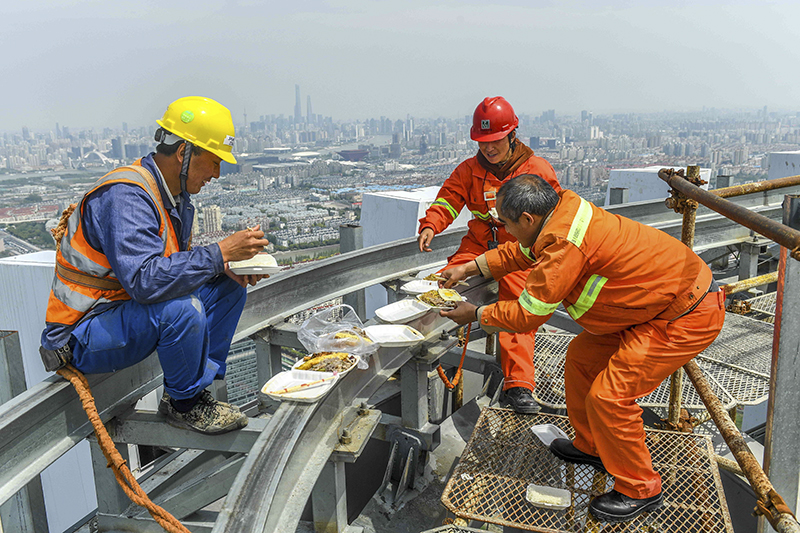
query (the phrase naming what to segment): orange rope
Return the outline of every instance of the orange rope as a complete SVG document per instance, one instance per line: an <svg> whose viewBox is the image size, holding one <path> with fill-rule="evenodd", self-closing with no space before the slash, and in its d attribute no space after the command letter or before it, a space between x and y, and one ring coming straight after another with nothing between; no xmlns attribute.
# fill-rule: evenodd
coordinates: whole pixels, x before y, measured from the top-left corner
<svg viewBox="0 0 800 533"><path fill-rule="evenodd" d="M439 376L448 390L452 391L457 385L462 375L462 369L465 358L471 328L471 324L467 324L463 328L466 332L463 341L463 346L461 358L457 371L452 382L448 379L442 366L438 364L437 371Z"/></svg>
<svg viewBox="0 0 800 533"><path fill-rule="evenodd" d="M160 526L169 533L192 533L166 510L152 502L137 482L109 435L98 413L88 382L83 374L71 365L66 366L56 372L60 375L70 381L75 388L94 430L101 449L108 462L107 467L112 468L117 481L131 501L140 506L145 508Z"/></svg>

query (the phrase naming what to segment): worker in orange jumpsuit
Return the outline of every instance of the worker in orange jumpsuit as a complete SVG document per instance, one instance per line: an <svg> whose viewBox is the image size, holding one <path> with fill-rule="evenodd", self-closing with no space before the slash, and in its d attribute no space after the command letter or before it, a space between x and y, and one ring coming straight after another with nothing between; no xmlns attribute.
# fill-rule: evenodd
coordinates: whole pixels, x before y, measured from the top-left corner
<svg viewBox="0 0 800 533"><path fill-rule="evenodd" d="M431 252L430 245L434 235L442 232L453 222L465 205L475 217L468 224L469 230L462 240L459 248L448 260L447 268L470 262L488 250L514 239L497 218L495 207L495 196L502 184L521 174L538 174L557 190L561 189L552 166L544 159L534 156L532 150L517 139L515 130L520 122L510 104L502 97L484 98L475 110L470 135L479 145L478 153L460 164L443 184L436 199L420 221L418 242L420 251ZM532 394L535 383L533 357L535 332L521 334L502 332L499 336L504 384L503 402L512 406L517 412L531 414L539 411L539 407ZM499 300L504 301L516 301L524 287L527 271L513 272L499 281Z"/></svg>
<svg viewBox="0 0 800 533"><path fill-rule="evenodd" d="M558 193L539 176L522 176L504 185L498 193L498 212L508 231L520 242L504 244L471 262L443 271L447 287L473 274L500 279L511 272L531 269L519 301L502 301L478 308L464 301L455 310L441 313L462 325L477 319L486 331L535 331L562 304L583 330L568 347L565 365L565 385L568 414L576 435L575 440L557 439L551 445L552 453L563 460L604 469L615 478L615 489L592 500L589 512L607 522L623 522L662 505L661 477L654 471L645 440L641 411L635 400L649 394L665 379L712 343L724 324L724 296L715 283L707 265L683 243L658 230L600 209L568 190Z"/></svg>

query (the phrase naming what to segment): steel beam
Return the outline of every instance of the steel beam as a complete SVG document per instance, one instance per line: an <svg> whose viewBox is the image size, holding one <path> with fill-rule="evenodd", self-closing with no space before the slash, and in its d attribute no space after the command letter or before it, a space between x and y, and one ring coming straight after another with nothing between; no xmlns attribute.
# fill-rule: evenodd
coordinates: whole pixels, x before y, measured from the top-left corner
<svg viewBox="0 0 800 533"><path fill-rule="evenodd" d="M772 360L764 458L764 467L775 489L779 492L793 512L797 513L800 500L800 426L797 422L797 409L800 404L800 388L797 383L800 372L800 295L800 263L787 260L787 248L781 248ZM787 196L784 208L784 224L794 228L800 228L800 196Z"/></svg>
<svg viewBox="0 0 800 533"><path fill-rule="evenodd" d="M121 443L221 451L234 452L248 452L261 433L268 424L268 418L250 418L246 427L240 430L219 435L206 435L192 431L173 427L165 423L163 415L148 411L134 411L115 419L109 424L108 428L114 442Z"/></svg>
<svg viewBox="0 0 800 533"><path fill-rule="evenodd" d="M57 376L53 376L0 406L0 503L5 502L59 457L85 438L93 431L72 384ZM111 374L102 374L87 376L102 420L106 421L127 409L139 399L162 383L162 373L157 357L151 356L136 365Z"/></svg>
<svg viewBox="0 0 800 533"><path fill-rule="evenodd" d="M344 463L328 461L323 468L311 493L311 499L315 533L340 533L345 531L348 525L347 518L347 506L345 468Z"/></svg>
<svg viewBox="0 0 800 533"><path fill-rule="evenodd" d="M6 502L0 505L0 522L8 532L15 531L23 533L47 533L49 529L46 518L46 511L41 481L38 474ZM12 332L0 331L0 405L26 391L26 382L18 332Z"/></svg>

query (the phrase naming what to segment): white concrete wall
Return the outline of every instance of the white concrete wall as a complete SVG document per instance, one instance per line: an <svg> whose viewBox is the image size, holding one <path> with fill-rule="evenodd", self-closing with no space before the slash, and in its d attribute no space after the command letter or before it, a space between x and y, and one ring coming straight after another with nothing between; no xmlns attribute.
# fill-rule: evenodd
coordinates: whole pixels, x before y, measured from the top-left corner
<svg viewBox="0 0 800 533"><path fill-rule="evenodd" d="M800 151L790 151L786 152L771 152L768 159L769 163L768 178L769 180L791 176L800 175Z"/></svg>
<svg viewBox="0 0 800 533"><path fill-rule="evenodd" d="M440 187L434 186L407 191L390 191L364 194L362 201L361 222L363 229L363 247L369 247L400 239L417 236L419 221L436 198ZM372 287L366 290L366 309L367 317L374 316L374 310L387 304L385 289L381 287ZM464 208L451 226L456 227L465 226L472 216L468 209ZM436 248L435 236L430 247Z"/></svg>
<svg viewBox="0 0 800 533"><path fill-rule="evenodd" d="M0 330L17 331L19 335L27 388L31 387L50 375L43 367L38 350L41 333L44 327L46 308L54 270L55 252L47 251L0 259ZM88 442L83 441L43 471L41 477L50 532L62 532L96 509L97 504Z"/></svg>
<svg viewBox="0 0 800 533"><path fill-rule="evenodd" d="M610 169L608 188L604 205L609 205L610 192L611 188L629 188L629 202L634 202L657 199L666 199L669 195L669 186L656 175L665 166L652 166L641 168L619 169ZM711 169L700 169L700 177L707 182L710 181ZM701 188L708 190L708 184Z"/></svg>

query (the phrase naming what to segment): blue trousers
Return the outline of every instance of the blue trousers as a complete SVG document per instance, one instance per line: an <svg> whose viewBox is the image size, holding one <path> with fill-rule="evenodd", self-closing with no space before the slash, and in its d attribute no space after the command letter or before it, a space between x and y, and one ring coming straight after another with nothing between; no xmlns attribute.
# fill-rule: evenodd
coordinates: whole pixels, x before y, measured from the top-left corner
<svg viewBox="0 0 800 533"><path fill-rule="evenodd" d="M158 303L145 305L129 300L79 324L72 333L75 340L73 348L73 365L83 373L107 373L134 365L157 350L163 372L165 390L175 399L191 399L217 379L223 378L226 370L226 359L234 333L245 303L247 290L224 274L198 288L193 294Z"/></svg>

